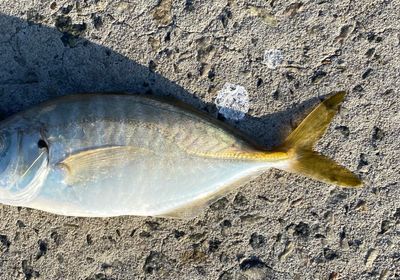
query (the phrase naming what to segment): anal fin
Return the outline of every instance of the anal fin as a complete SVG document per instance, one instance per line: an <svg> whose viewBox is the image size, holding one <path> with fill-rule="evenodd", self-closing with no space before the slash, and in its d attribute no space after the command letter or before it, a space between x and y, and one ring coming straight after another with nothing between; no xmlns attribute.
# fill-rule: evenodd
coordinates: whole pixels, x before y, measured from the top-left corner
<svg viewBox="0 0 400 280"><path fill-rule="evenodd" d="M230 192L241 186L247 182L253 179L262 173L262 170L248 175L241 178L220 188L215 192L203 197L196 199L191 202L184 205L168 211L164 213L155 216L170 218L183 219L190 219L196 217L208 207L212 204L225 196Z"/></svg>

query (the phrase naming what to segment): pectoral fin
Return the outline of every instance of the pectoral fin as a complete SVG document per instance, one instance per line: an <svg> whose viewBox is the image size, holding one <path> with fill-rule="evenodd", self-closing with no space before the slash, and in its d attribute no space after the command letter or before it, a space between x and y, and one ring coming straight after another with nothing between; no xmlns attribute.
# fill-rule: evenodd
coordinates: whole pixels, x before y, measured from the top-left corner
<svg viewBox="0 0 400 280"><path fill-rule="evenodd" d="M114 174L113 170L120 168L128 164L134 160L139 156L149 152L147 150L130 146L109 146L88 150L82 151L71 155L58 163L58 166L65 170L66 174L64 180L67 185L79 185L109 177Z"/></svg>

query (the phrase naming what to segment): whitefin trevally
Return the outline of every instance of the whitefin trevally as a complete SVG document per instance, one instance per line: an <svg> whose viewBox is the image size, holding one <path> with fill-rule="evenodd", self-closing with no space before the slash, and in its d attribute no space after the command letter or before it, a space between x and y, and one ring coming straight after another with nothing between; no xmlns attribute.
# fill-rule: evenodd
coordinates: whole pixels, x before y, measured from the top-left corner
<svg viewBox="0 0 400 280"><path fill-rule="evenodd" d="M346 187L356 187L362 184L360 179L348 170L313 150L313 146L325 131L345 96L345 92L338 92L320 103L300 124L279 147L271 151L258 147L223 123L187 106L138 95L116 94L88 94L63 97L45 103L10 117L0 123L0 203L33 208L62 215L100 217L126 215L177 217L181 218L195 216L206 206L241 184L270 168L276 168L303 175L330 184Z"/></svg>

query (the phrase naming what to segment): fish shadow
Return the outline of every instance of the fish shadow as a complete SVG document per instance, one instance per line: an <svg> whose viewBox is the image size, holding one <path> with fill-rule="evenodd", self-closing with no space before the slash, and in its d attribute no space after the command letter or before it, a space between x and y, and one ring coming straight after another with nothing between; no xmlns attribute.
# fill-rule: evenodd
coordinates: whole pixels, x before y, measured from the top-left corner
<svg viewBox="0 0 400 280"><path fill-rule="evenodd" d="M4 118L40 102L59 96L87 92L121 92L171 96L220 119L224 119L219 114L215 104L201 100L177 84L158 74L148 67L142 65L111 49L92 42L84 38L72 35L57 28L53 28L8 15L0 14L0 117ZM319 98L314 98L280 112L275 112L259 117L254 117L248 114L239 122L224 120L241 131L263 147L270 148L280 143L293 128L298 120L317 102Z"/></svg>

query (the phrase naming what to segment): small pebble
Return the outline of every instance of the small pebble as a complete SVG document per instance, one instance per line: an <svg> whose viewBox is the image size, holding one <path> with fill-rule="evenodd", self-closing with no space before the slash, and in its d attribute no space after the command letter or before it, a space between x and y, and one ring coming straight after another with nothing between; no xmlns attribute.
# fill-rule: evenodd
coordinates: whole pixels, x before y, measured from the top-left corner
<svg viewBox="0 0 400 280"><path fill-rule="evenodd" d="M288 242L285 247L285 248L282 252L278 257L279 261L283 261L292 253L294 249L294 245L293 242Z"/></svg>
<svg viewBox="0 0 400 280"><path fill-rule="evenodd" d="M370 249L367 253L365 260L365 263L366 267L370 268L375 260L378 256L378 251L375 249Z"/></svg>
<svg viewBox="0 0 400 280"><path fill-rule="evenodd" d="M276 69L278 66L282 64L283 60L283 54L281 50L275 49L268 49L270 50L265 50L263 58L263 64L264 64L270 69Z"/></svg>
<svg viewBox="0 0 400 280"><path fill-rule="evenodd" d="M262 235L255 233L253 233L250 238L249 244L250 244L253 249L258 249L264 246L265 242L265 237Z"/></svg>

